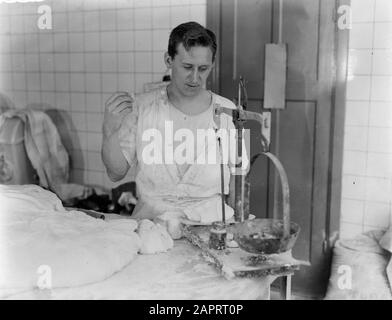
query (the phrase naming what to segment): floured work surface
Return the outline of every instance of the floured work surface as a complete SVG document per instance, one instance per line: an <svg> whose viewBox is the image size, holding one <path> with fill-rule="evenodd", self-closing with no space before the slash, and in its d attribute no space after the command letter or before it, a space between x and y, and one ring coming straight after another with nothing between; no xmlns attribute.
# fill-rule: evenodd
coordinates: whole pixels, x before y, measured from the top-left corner
<svg viewBox="0 0 392 320"><path fill-rule="evenodd" d="M213 265L207 263L203 258L200 250L185 239L175 241L173 248L165 253L146 255L139 255L123 269L103 281L77 287L48 289L41 290L37 289L6 297L10 299L103 299L159 300L163 299L168 300L243 300L268 299L270 286L277 276L269 276L261 278L235 278L231 280L225 279L216 269Z"/></svg>
<svg viewBox="0 0 392 320"><path fill-rule="evenodd" d="M239 248L227 248L224 250L209 249L209 237L211 226L206 226L184 225L183 230L184 236L192 243L201 249L206 260L214 264L222 273L226 278L241 277L259 277L271 275L282 276L292 274L295 270L299 270L300 265L306 265L307 263L297 260L293 258L290 251L278 254L258 255L249 253Z"/></svg>

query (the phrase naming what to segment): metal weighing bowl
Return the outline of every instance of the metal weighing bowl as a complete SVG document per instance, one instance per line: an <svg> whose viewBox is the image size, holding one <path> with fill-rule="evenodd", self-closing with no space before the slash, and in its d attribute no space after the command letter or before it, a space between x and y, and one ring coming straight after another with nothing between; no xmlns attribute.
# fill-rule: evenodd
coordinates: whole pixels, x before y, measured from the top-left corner
<svg viewBox="0 0 392 320"><path fill-rule="evenodd" d="M241 223L238 223L229 227L229 232L233 232L234 239L238 244L240 248L247 252L255 254L268 254L281 253L292 249L297 239L300 229L299 225L293 222L290 223L290 235L286 238L283 237L283 220L273 219L264 219L259 218L251 220L247 220Z"/></svg>

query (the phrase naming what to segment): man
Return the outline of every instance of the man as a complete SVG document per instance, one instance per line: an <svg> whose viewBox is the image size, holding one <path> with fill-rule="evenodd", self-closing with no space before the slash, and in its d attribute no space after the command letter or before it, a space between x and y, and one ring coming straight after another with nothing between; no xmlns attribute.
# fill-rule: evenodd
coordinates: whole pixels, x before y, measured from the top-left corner
<svg viewBox="0 0 392 320"><path fill-rule="evenodd" d="M124 92L116 93L106 101L103 129L102 157L110 179L117 182L126 175L131 166L136 166L136 183L139 200L134 211L135 218L154 218L166 213L173 213L191 220L208 223L221 219L221 175L219 159L213 163L199 162L201 155L217 153L216 145L212 146L201 139L192 144L201 130L217 129L213 114L213 106L217 104L229 108L236 108L232 102L205 89L207 79L213 67L217 48L215 34L194 21L178 25L170 34L168 49L164 57L165 63L171 70L171 82L167 87L135 96ZM220 117L220 128L233 129L231 118L224 114ZM224 166L225 193L228 193L230 176L229 165ZM232 207L226 206L226 219L233 216Z"/></svg>

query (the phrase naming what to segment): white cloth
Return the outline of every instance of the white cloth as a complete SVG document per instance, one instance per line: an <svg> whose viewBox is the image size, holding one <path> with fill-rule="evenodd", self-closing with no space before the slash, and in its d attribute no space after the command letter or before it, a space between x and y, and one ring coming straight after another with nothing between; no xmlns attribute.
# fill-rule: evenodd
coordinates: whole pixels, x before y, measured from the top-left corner
<svg viewBox="0 0 392 320"><path fill-rule="evenodd" d="M159 135L164 138L167 133L167 121L173 121L171 106L167 96L166 88L157 90L139 95L135 97L135 109L125 118L119 133L120 144L124 155L130 165L136 166L136 181L139 200L134 210L135 218L148 218L152 219L168 211L180 211L193 220L200 221L204 219L208 221L221 220L221 206L217 205L221 200L221 191L219 151L216 146L205 141L194 141L201 144L200 153L194 156L196 160L211 153L217 155L218 162L211 164L201 164L197 162L189 166L182 176L176 163L166 161L164 151L159 139L155 137L143 142L143 134L152 129ZM211 92L212 100L210 107L204 114L208 121L203 124L203 128L218 129L213 117L213 106L217 104L234 110L235 105L229 100ZM163 159L161 164L148 164L143 157L143 152L148 145L154 144L156 159ZM229 161L224 166L224 189L226 195L229 191L230 164L234 164L233 153L228 151ZM227 129L234 129L231 117L223 113L220 117L220 128ZM233 209L226 205L226 218L230 219L234 214ZM203 211L201 204L210 210L210 212ZM235 145L235 141L230 140L228 146Z"/></svg>
<svg viewBox="0 0 392 320"><path fill-rule="evenodd" d="M391 295L392 293L392 224L380 240L379 243L382 248L386 250L390 253L389 260L389 261L386 267L386 272L389 283L389 284L391 291Z"/></svg>
<svg viewBox="0 0 392 320"><path fill-rule="evenodd" d="M31 290L42 285L52 288L78 286L104 280L127 265L137 254L141 246L141 241L135 231L138 225L137 221L122 219L108 222L93 218L79 211L66 211L58 197L53 193L35 185L13 186L0 185L0 298L9 294Z"/></svg>

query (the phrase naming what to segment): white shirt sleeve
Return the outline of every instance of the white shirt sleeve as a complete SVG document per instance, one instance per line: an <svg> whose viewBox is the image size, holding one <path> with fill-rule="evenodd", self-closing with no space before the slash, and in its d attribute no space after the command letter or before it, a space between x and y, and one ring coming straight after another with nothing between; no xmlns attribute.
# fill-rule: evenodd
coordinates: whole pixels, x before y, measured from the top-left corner
<svg viewBox="0 0 392 320"><path fill-rule="evenodd" d="M137 130L138 116L139 114L138 109L138 104L136 98L132 93L132 97L134 98L135 103L134 103L132 112L127 115L124 119L120 128L118 136L120 144L121 149L128 163L132 167L136 162L136 140Z"/></svg>

